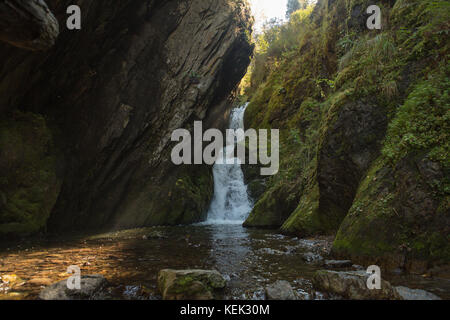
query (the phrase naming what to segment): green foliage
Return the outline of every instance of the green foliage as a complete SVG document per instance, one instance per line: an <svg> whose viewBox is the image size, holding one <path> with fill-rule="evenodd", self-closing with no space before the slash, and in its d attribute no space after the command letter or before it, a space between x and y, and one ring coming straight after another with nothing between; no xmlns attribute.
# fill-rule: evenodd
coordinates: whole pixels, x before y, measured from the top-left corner
<svg viewBox="0 0 450 320"><path fill-rule="evenodd" d="M404 103L398 110L396 116L390 124L384 148L383 153L394 165L409 154L426 151L431 159L440 162L446 167L450 168L450 97L449 93L450 83L450 65L443 65L437 74L430 75L427 80L422 81L416 85Z"/></svg>
<svg viewBox="0 0 450 320"><path fill-rule="evenodd" d="M256 35L255 39L256 45L254 58L249 69L247 84L243 89L246 95L252 98L256 91L264 82L268 80L268 76L277 72L282 72L279 68L286 68L285 61L293 61L298 55L301 46L306 46L307 34L306 30L312 30L311 22L309 17L312 11L312 6L302 10L296 11L291 17L289 23L285 24L276 19L269 20L264 26L262 34ZM283 60L283 65L279 64Z"/></svg>
<svg viewBox="0 0 450 320"><path fill-rule="evenodd" d="M403 65L399 59L394 40L389 32L384 32L373 37L369 34L358 39L351 45L351 49L346 52L339 60L339 72L336 76L336 89L343 89L354 88L355 98L364 96L373 95L386 102L390 101L398 95L397 84L399 80L398 72ZM348 46L349 42L343 38L337 44L343 46Z"/></svg>
<svg viewBox="0 0 450 320"><path fill-rule="evenodd" d="M272 217L279 208L275 203L298 198L298 204L282 226L283 231L301 236L322 233L332 234L339 230L334 246L337 252L359 256L395 258L400 246L407 245L413 256L422 259L445 259L449 257L448 238L443 235L441 226L446 220L449 208L448 193L450 189L447 177L434 181L424 181L413 162L419 159L437 161L444 172L448 172L449 164L449 42L449 2L432 0L397 0L392 8L387 2L383 7L383 29L379 31L362 29L353 15L355 6L363 8L369 2L365 0L338 0L329 5L330 1L319 1L314 11L310 8L293 12L288 23L275 26L263 35L250 71L250 84L245 90L251 101L246 113L246 127L282 129L279 174L270 178L267 190L256 207L259 221ZM379 108L380 119L386 118L389 122L388 131L380 127L379 149L381 156L362 177L355 200L345 219L331 206L323 210L319 180L321 143L346 106L360 107L367 101ZM426 224L419 213L410 208L403 191L410 182L415 184L417 195L425 195L430 204ZM339 157L349 147L339 141L339 136L334 136L337 152L331 156ZM275 191L288 184L293 192L280 193ZM416 215L412 222L407 220L408 214ZM437 202L440 208L434 213Z"/></svg>
<svg viewBox="0 0 450 320"><path fill-rule="evenodd" d="M287 4L286 17L287 18L289 19L292 13L293 13L301 8L300 1L298 0L288 0Z"/></svg>

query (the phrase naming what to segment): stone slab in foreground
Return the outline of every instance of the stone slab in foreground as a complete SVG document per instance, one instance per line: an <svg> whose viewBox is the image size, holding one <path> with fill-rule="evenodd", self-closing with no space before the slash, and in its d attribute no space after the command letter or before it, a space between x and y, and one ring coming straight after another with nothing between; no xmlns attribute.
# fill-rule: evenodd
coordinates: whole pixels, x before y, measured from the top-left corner
<svg viewBox="0 0 450 320"><path fill-rule="evenodd" d="M397 286L399 287L395 287L397 293L401 296L403 300L441 300L441 298L432 293L419 289L413 289L401 286Z"/></svg>
<svg viewBox="0 0 450 320"><path fill-rule="evenodd" d="M401 298L394 288L390 283L384 280L381 280L381 290L370 290L367 286L367 280L370 275L364 271L359 271L341 272L325 270L321 270L316 272L313 278L313 285L317 290L338 295L346 299L359 300L400 300Z"/></svg>
<svg viewBox="0 0 450 320"><path fill-rule="evenodd" d="M299 300L289 282L285 281L276 281L276 282L270 285L265 288L266 299L269 300Z"/></svg>
<svg viewBox="0 0 450 320"><path fill-rule="evenodd" d="M313 285L318 290L340 296L346 299L365 300L441 300L438 296L426 291L418 289L412 289L400 286L396 287L392 286L388 281L381 280L381 289L370 290L367 286L367 280L370 275L364 271L357 271L341 272L326 270L321 270L316 272L313 278Z"/></svg>
<svg viewBox="0 0 450 320"><path fill-rule="evenodd" d="M86 276L81 276L80 289L69 289L67 286L67 279L60 281L49 286L45 288L41 291L39 295L39 299L44 300L91 300L102 299L103 290L107 287L108 283L106 279L101 275L84 275Z"/></svg>
<svg viewBox="0 0 450 320"><path fill-rule="evenodd" d="M158 287L164 300L209 300L216 299L221 290L225 288L227 282L217 270L180 270L164 269L159 272L158 279Z"/></svg>

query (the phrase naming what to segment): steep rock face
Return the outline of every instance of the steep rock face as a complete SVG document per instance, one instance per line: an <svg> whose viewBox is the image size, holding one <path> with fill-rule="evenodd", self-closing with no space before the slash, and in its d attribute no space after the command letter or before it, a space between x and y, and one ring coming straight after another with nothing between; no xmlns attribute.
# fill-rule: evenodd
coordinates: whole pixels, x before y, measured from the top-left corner
<svg viewBox="0 0 450 320"><path fill-rule="evenodd" d="M53 46L59 33L59 26L58 22L47 6L45 2L41 0L10 0L0 2L0 40L7 42L15 46L30 50L46 50Z"/></svg>
<svg viewBox="0 0 450 320"><path fill-rule="evenodd" d="M353 261L364 264L368 262L377 264L391 270L400 268L412 273L422 274L435 265L449 264L450 258L450 250L448 242L450 231L450 216L448 210L448 198L438 196L441 192L434 182L443 180L444 173L440 164L432 161L423 155L404 159L393 169L387 166L381 161L377 161L361 185L351 209L341 225L333 246L333 253L337 256L353 257Z"/></svg>
<svg viewBox="0 0 450 320"><path fill-rule="evenodd" d="M361 179L367 171L370 165L379 155L380 142L384 137L386 131L387 121L386 112L383 108L372 101L357 101L352 103L348 103L339 109L333 123L325 124L328 128L319 146L318 165L318 182L320 193L320 212L332 212L336 219L333 223L333 230L337 228L351 206Z"/></svg>
<svg viewBox="0 0 450 320"><path fill-rule="evenodd" d="M351 101L338 105L333 105L328 112L328 117L323 122L323 127L317 152L317 167L313 181L307 189L307 196L303 197L302 202L289 220L282 226L285 232L295 232L307 235L317 233L332 233L337 230L352 204L360 182L372 163L379 156L382 140L386 132L387 120L386 109L372 101Z"/></svg>
<svg viewBox="0 0 450 320"><path fill-rule="evenodd" d="M0 55L4 62L0 70L0 110L6 119L16 107L26 111L45 115L54 135L53 139L64 157L60 177L63 181L56 205L53 209L49 223L51 230L109 227L129 227L157 224L174 224L201 221L204 217L213 188L210 168L201 166L184 168L173 166L170 159L171 145L170 138L173 130L183 127L190 128L195 120L204 120L204 127L221 124L215 109L227 110L226 99L245 73L252 50L249 40L251 21L248 7L244 2L219 0L211 1L159 1L103 0L99 1L78 1L82 14L82 29L78 31L63 30L55 46L49 53L32 54L7 46L1 46ZM68 16L64 13L70 1L46 1L62 25Z"/></svg>
<svg viewBox="0 0 450 320"><path fill-rule="evenodd" d="M377 264L388 269L400 268L411 272L422 273L431 268L449 264L449 177L448 58L449 43L447 34L449 6L442 2L407 0L381 1L382 30L369 30L364 26L367 19L366 10L370 2L365 0L329 1L319 1L312 12L295 13L288 26L279 30L253 71L256 85L246 112L246 127L281 129L280 173L269 180L267 189L256 205L247 222L256 226L262 221L273 221L288 200L297 199L297 205L281 225L281 232L303 236L322 234L336 235L332 253L341 258L349 258L361 264ZM284 194L274 192L281 185L294 185L300 196L292 192ZM299 34L294 43L289 43L295 33Z"/></svg>
<svg viewBox="0 0 450 320"><path fill-rule="evenodd" d="M16 234L31 233L38 231L45 224L56 201L61 185L61 180L57 174L59 170L58 161L60 157L56 151L52 135L43 117L30 113L15 112L9 119L0 119L0 234L7 234L12 233Z"/></svg>

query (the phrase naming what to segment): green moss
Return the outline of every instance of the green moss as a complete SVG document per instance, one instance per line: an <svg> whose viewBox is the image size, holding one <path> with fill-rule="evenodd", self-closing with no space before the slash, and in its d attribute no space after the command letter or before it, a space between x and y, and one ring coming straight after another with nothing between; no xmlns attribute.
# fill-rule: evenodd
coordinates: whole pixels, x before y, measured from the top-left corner
<svg viewBox="0 0 450 320"><path fill-rule="evenodd" d="M438 71L428 76L428 79L422 81L416 85L404 103L398 110L394 119L390 124L383 153L391 162L394 165L408 154L412 152L418 153L426 150L430 158L441 163L446 167L450 167L450 97L449 93L450 83L450 64L445 63L440 65Z"/></svg>
<svg viewBox="0 0 450 320"><path fill-rule="evenodd" d="M449 164L449 54L449 2L432 0L396 0L392 8L389 3L382 4L383 28L379 31L369 31L361 23L364 19L364 9L370 1L364 0L338 0L331 5L326 1L320 1L308 19L292 21L283 27L276 26L264 35L264 44L256 54L251 73L251 85L247 93L251 101L246 113L246 127L281 129L280 173L268 181L268 189L256 206L249 219L250 224L267 224L277 220L277 202L287 201L288 194L279 195L275 192L280 185L292 185L297 192L298 204L282 226L282 231L302 235L338 232L334 245L334 250L345 255L370 257L374 259L405 255L410 259L448 261L448 236L443 227L448 221L450 184L448 176ZM370 170L361 178L356 196L348 213L328 202L324 204L317 179L318 165L318 152L327 140L344 107L350 105L356 108L368 104L375 107L374 114L389 121L389 129L361 135L360 146L372 144L376 149L372 158L378 157L377 150L382 153L377 161L369 164ZM345 161L358 161L348 155L353 146L342 136L343 128L332 136L336 147L328 157ZM437 173L433 179L427 179L417 167L422 161L431 165ZM421 214L415 207L422 204L410 204L406 192L411 193L410 198L423 197L427 212ZM342 190L331 190L338 194ZM360 16L353 15L359 10Z"/></svg>
<svg viewBox="0 0 450 320"><path fill-rule="evenodd" d="M314 185L311 189L304 193L297 208L286 221L282 226L281 229L284 233L295 234L304 237L308 236L317 232L322 229L319 218L318 219L319 211L319 197L318 186Z"/></svg>
<svg viewBox="0 0 450 320"><path fill-rule="evenodd" d="M298 200L296 194L290 198L289 197L292 191L285 185L277 185L271 188L268 192L265 192L261 199L256 204L248 218L243 225L246 227L280 227L295 207Z"/></svg>
<svg viewBox="0 0 450 320"><path fill-rule="evenodd" d="M19 235L31 234L45 228L46 223L58 195L60 186L60 182L56 174L56 154L51 134L43 117L36 114L16 112L13 117L0 122L0 171L3 177L0 186L2 197L0 205L0 235L14 234Z"/></svg>
<svg viewBox="0 0 450 320"><path fill-rule="evenodd" d="M381 257L404 256L409 260L425 260L431 263L450 263L450 253L449 237L442 228L448 221L448 196L444 197L439 208L434 212L430 212L430 217L423 221L423 214L405 206L404 191L399 187L404 181L392 182L392 178L399 171L397 180L408 178L403 176L405 161L401 167L393 169L389 167L381 156L361 184L352 207L340 227L333 245L333 251L342 256L350 256L356 259L370 259L377 262ZM417 176L414 181L408 181L417 185L413 190L423 188L423 178ZM407 196L413 197L414 193ZM445 212L441 207L446 207Z"/></svg>
<svg viewBox="0 0 450 320"><path fill-rule="evenodd" d="M214 187L211 167L207 166L187 166L176 167L166 176L164 181L160 184L151 183L137 189L138 193L136 197L129 196L133 203L127 206L127 211L120 215L117 224L123 227L132 227L136 225L152 226L163 225L169 225L190 224L206 220L207 211L214 192Z"/></svg>

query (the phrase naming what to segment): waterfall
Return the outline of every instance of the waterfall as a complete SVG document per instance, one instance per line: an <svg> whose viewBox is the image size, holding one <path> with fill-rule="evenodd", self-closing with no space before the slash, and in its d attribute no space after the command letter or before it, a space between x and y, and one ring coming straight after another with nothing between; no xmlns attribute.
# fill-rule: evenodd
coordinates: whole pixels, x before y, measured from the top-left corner
<svg viewBox="0 0 450 320"><path fill-rule="evenodd" d="M252 203L248 196L247 187L244 182L244 176L241 168L241 164L239 159L235 157L235 150L237 141L233 144L227 145L219 156L213 168L214 184L214 196L208 214L208 219L207 223L212 224L242 224L252 209ZM229 127L234 130L244 128L244 115L247 104L232 110ZM219 161L223 156L224 153L227 161ZM223 162L232 164L225 164Z"/></svg>

